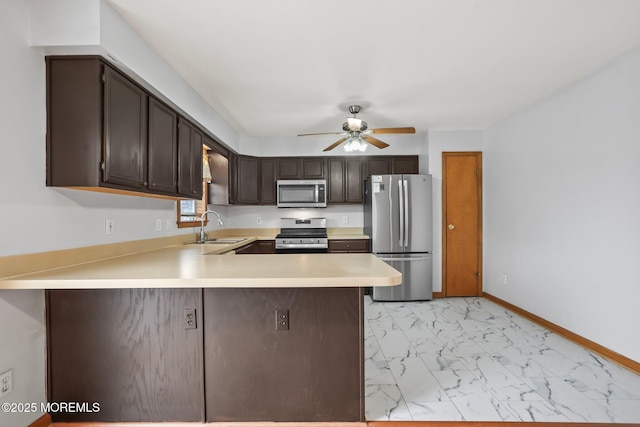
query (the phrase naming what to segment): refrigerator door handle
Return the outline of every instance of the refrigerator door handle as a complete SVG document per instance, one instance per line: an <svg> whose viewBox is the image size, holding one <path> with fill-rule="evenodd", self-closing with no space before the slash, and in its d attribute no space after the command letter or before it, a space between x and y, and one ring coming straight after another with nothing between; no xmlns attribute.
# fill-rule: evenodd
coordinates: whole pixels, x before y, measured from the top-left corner
<svg viewBox="0 0 640 427"><path fill-rule="evenodd" d="M403 189L403 181L401 178L398 182L398 194L399 216L399 246L401 247L405 246L405 224L404 222L406 213L405 210L405 203Z"/></svg>
<svg viewBox="0 0 640 427"><path fill-rule="evenodd" d="M403 187L404 193L403 192L404 213L404 217L403 222L405 230L404 231L404 247L408 247L409 245L410 226L409 221L409 208L408 203L409 199L408 190L408 180L403 179Z"/></svg>

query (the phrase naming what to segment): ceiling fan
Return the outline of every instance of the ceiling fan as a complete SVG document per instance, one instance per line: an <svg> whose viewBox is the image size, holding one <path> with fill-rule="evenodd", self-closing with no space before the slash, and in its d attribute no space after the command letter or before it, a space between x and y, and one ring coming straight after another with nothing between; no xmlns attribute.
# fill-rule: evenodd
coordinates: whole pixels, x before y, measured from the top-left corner
<svg viewBox="0 0 640 427"><path fill-rule="evenodd" d="M333 149L346 141L347 141L344 147L346 151L363 151L367 148L367 143L381 149L388 147L388 144L372 136L372 134L413 134L416 132L414 127L383 128L368 129L368 123L356 117L362 108L358 105L351 105L348 110L354 116L346 119L348 120L342 126L343 132L332 132L316 133L300 134L297 136L324 135L328 135L332 134L339 135L343 135L343 137L322 151L328 151Z"/></svg>

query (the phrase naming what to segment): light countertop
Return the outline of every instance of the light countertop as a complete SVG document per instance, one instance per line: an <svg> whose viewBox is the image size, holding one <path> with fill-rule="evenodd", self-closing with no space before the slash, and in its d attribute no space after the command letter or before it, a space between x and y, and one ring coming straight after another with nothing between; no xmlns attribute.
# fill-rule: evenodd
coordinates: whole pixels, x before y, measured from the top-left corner
<svg viewBox="0 0 640 427"><path fill-rule="evenodd" d="M258 239L254 236L236 244L184 244L143 252L8 278L0 279L0 289L88 289L111 288L170 288L245 287L265 288L288 287L348 287L393 286L401 283L401 274L391 267L371 254L302 254L218 255Z"/></svg>

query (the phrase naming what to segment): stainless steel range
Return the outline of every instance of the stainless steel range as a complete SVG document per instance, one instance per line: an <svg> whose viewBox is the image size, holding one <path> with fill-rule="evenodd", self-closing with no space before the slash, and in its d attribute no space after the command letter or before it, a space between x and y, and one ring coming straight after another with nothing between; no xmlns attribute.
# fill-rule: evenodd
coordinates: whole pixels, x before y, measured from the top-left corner
<svg viewBox="0 0 640 427"><path fill-rule="evenodd" d="M328 242L326 226L326 218L319 218L312 218L303 219L293 218L281 218L281 232L276 236L275 243L276 253L320 253L327 252L328 246Z"/></svg>

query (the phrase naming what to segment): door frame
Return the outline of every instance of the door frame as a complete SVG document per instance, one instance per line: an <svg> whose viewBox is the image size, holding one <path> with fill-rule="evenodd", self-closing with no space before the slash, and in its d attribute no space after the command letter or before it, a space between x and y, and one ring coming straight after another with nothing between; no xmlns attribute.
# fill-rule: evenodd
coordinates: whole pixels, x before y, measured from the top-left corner
<svg viewBox="0 0 640 427"><path fill-rule="evenodd" d="M446 166L446 158L450 157L474 155L477 157L479 166L478 169L478 215L478 260L478 279L476 292L477 296L481 296L483 291L483 204L482 193L483 183L482 179L483 175L482 151L460 151L458 152L442 152L442 224L441 228L442 238L442 270L441 297L447 297L447 228L446 220L447 218L446 212L447 206L446 179L447 175Z"/></svg>

